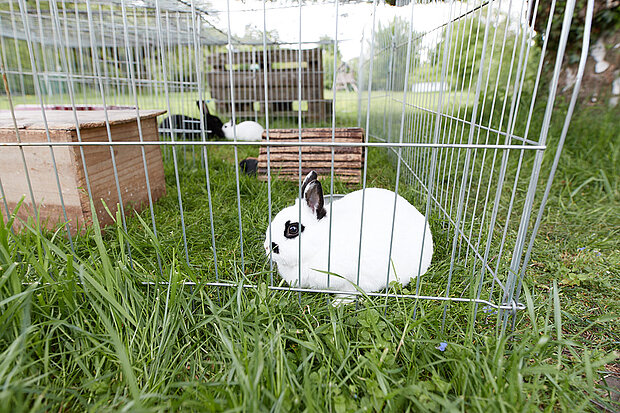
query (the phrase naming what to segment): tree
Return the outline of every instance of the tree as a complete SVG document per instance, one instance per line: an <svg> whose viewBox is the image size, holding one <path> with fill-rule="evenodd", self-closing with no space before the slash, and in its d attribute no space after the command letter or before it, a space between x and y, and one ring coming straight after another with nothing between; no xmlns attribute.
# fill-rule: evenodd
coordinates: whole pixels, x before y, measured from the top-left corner
<svg viewBox="0 0 620 413"><path fill-rule="evenodd" d="M334 41L331 37L327 36L322 36L320 39L320 46L319 46L322 50L322 57L323 71L324 87L331 90L333 86L333 79L334 73L333 69L334 63ZM342 62L342 55L339 49L337 52L337 64L341 64L339 63Z"/></svg>
<svg viewBox="0 0 620 413"><path fill-rule="evenodd" d="M404 86L406 64L407 58L407 47L409 35L409 21L397 17L385 27L379 24L375 34L373 57L373 90L402 90ZM410 70L419 63L420 49L420 35L414 32L412 35L412 43Z"/></svg>
<svg viewBox="0 0 620 413"><path fill-rule="evenodd" d="M613 87L614 82L619 82L620 77L616 74L620 67L620 48L613 47L620 42L620 0L595 0L593 14L589 55L588 60L592 63L586 65L580 94L582 100L592 103L608 101L611 105L619 104L620 94L614 94ZM545 59L547 63L545 73L547 80L551 78L560 38L567 0L557 0L552 17L551 2L541 2L537 10L531 10L529 21L538 34L536 40L539 45L543 44L547 25L551 16L551 26L547 42L547 49ZM564 64L561 71L558 90L562 93L571 93L580 56L585 27L587 0L577 0L569 32Z"/></svg>

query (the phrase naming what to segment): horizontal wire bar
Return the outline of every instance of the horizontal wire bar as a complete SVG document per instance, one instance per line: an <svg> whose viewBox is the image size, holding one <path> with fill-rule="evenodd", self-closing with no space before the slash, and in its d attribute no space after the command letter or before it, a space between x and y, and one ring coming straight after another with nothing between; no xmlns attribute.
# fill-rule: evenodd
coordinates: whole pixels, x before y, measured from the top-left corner
<svg viewBox="0 0 620 413"><path fill-rule="evenodd" d="M69 147L74 146L248 146L283 147L297 147L301 146L316 147L363 147L386 148L400 147L421 148L440 148L483 149L542 150L546 150L546 145L535 146L517 145L487 144L457 144L435 143L389 143L367 142L297 142L289 141L285 142L269 141L254 142L246 141L145 141L133 141L129 142L126 141L122 142L5 142L0 142L0 147L27 147L56 146L60 147L65 146ZM25 130L34 130L32 129L22 129Z"/></svg>
<svg viewBox="0 0 620 413"><path fill-rule="evenodd" d="M84 83L90 86L90 81L99 80L122 82L129 85L130 81L127 77L119 77L108 75L80 74L71 75L73 83L74 82ZM37 72L38 76L45 77L49 80L63 81L68 82L68 76L66 73L53 71L49 71L45 72ZM136 78L135 81L137 86L144 85L152 85L152 84L164 86L164 80L140 78L142 79ZM197 82L176 80L168 80L167 82L169 86L192 86L197 88ZM32 76L35 74L31 71L25 70L20 71L16 70L7 70L6 73L12 75L17 75ZM116 61L99 59L94 61L96 63L100 63L111 64L115 63L119 64L128 65L128 61ZM222 74L227 73L227 71L214 71L213 73Z"/></svg>
<svg viewBox="0 0 620 413"><path fill-rule="evenodd" d="M484 304L494 309L509 310L523 310L526 308L524 304L519 302L518 303L502 304L498 305L483 299L472 299L456 297L432 296L409 294L387 294L380 292L341 291L337 290L312 289L293 287L269 286L265 284L266 288L270 290L283 291L313 293L331 294L337 295L381 297L416 299L424 300L443 301ZM158 282L143 281L141 285L163 285L165 286L174 284L188 286L231 287L240 287L250 289L257 289L260 285L252 284L240 284L229 282L204 282L182 281L173 283L164 281ZM32 282L28 283L22 283L23 286L35 285L36 286L47 287L55 285L59 285L62 283L51 283ZM77 282L77 284L82 286L83 282Z"/></svg>
<svg viewBox="0 0 620 413"><path fill-rule="evenodd" d="M458 302L485 304L492 308L506 310L522 310L526 308L523 303L505 304L498 305L482 299L472 299L456 297L435 296L431 296L411 294L387 294L380 292L338 291L340 290L312 289L293 287L267 286L270 290L312 293L335 294L382 297L401 298ZM200 283L188 281L183 281L176 284L192 286L234 287L238 287L240 284L222 282L206 282ZM143 285L169 285L169 282L142 282ZM242 288L258 288L259 286L255 284L241 284Z"/></svg>

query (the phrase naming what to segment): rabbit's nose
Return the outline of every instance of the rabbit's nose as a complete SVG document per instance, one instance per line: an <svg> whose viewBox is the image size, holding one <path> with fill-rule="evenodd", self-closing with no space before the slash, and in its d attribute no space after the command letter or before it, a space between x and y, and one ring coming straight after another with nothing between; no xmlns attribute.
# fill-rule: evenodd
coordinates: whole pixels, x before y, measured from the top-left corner
<svg viewBox="0 0 620 413"><path fill-rule="evenodd" d="M279 254L279 248L278 244L277 244L274 242L271 243L271 248L273 253Z"/></svg>

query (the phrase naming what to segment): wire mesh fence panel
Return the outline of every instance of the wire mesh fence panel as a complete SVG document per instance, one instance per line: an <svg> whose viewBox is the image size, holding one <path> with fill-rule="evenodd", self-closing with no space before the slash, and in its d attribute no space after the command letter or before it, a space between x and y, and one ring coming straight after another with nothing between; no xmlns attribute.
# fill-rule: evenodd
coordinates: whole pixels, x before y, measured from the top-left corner
<svg viewBox="0 0 620 413"><path fill-rule="evenodd" d="M393 7L382 2L260 3L181 1L1 0L0 5L0 59L5 85L0 103L0 180L2 217L7 222L17 207L16 235L29 226L63 233L53 241L78 255L91 240L98 221L111 248L120 248L131 256L138 283L166 283L171 260L182 260L188 284L221 287L242 284L250 289L263 283L276 290L307 292L411 298L444 306L443 324L452 302L469 304L474 312L498 312L497 322L505 327L522 304L518 298L546 197L538 199L539 182L551 182L557 161L556 155L549 177L542 175L544 152L561 153L564 131L559 143L548 144L548 131L557 101L557 85L575 2L546 14L545 34L533 30L540 6L539 1L397 1ZM547 43L551 29L561 34L553 65L548 63ZM277 213L300 197L284 224ZM543 70L552 71L552 84L542 87ZM554 13L565 15L561 27L552 27ZM254 19L241 35L239 25L250 14ZM421 218L402 218L410 206ZM315 28L317 16L323 17L320 34ZM288 258L278 240L292 248ZM362 135L353 135L353 127L362 129ZM589 36L582 39L586 51Z"/></svg>

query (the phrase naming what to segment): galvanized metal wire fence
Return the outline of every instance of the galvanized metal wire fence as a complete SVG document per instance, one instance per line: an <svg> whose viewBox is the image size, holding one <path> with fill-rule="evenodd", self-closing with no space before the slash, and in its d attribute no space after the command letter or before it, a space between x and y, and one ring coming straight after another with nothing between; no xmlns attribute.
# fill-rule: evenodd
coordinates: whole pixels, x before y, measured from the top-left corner
<svg viewBox="0 0 620 413"><path fill-rule="evenodd" d="M229 266L252 272L262 265L250 251L263 244L256 234L265 230L248 227L239 166L241 149L267 147L265 222L270 223L277 210L273 205L274 183L271 156L272 147L298 146L298 183L301 189L303 147L331 147L331 167L324 187L334 194L339 172L333 167L336 148L365 147L361 188L369 186L369 156L376 151L388 151L395 178L389 189L404 194L425 216L440 254L428 275L420 276L406 292L389 289L368 294L439 301L464 302L498 311L504 328L517 310L525 308L519 299L528 265L579 88L587 53L593 1L589 1L577 82L567 112L561 113L564 129L550 142L549 127L557 108L557 84L576 1L567 1L566 10L557 10L553 0L545 33L535 33L533 27L540 1L478 0L465 2L397 1L401 17L386 23L377 17L389 7L375 0L371 5L334 1L319 5L334 22L329 40L303 39L302 17L306 8L318 5L265 3L250 11L256 18L259 35L242 40L233 35L232 22L242 11L230 9L231 0L216 6L198 1L1 0L0 5L0 38L2 73L5 80L1 108L6 110L0 126L0 157L13 163L0 169L3 220L8 220L21 194L26 197L22 208L34 214L55 202L68 245L73 250L77 224L68 210L66 182L56 162L62 150L76 151L75 164L83 171L85 192L95 201L92 184L100 172L87 166L91 151L98 148L109 154L112 187L123 229L129 234L142 229L128 223L125 179L117 160L122 152L136 147L137 169L145 184L147 212L143 216L155 239L169 238L181 245L186 263L205 272L205 279L186 281L221 287L235 285ZM224 121L255 120L265 127L265 140L254 142L209 140L211 126L207 118L214 112ZM163 154L170 207L178 211L178 230L161 235L161 221L167 210L153 197L151 155L153 147ZM340 28L351 24L343 7L370 7L371 13L361 39L354 39L360 52L357 61L342 62L340 51L347 40L340 37ZM229 199L215 199L209 151L231 147L235 184ZM198 228L184 204L190 190L185 174L190 164L204 180L204 212L208 226ZM225 235L217 220L218 202L236 210L236 258L232 261L218 244ZM158 109L181 116L195 127L161 128L159 139L146 133L145 111ZM279 24L271 18L287 7L297 11L298 38L275 42L269 33ZM70 141L58 141L56 129L48 124L53 108L66 110L76 136ZM133 112L136 140L116 139L114 109ZM83 109L96 109L101 113L102 139L84 138ZM366 134L364 143L334 142L336 127L362 126ZM555 13L564 13L559 46L550 63L547 47ZM309 125L332 128L332 142L302 141L302 130ZM275 125L299 129L299 142L275 142L268 135ZM42 197L33 174L49 174L55 196ZM314 291L280 284L269 261L269 288L276 290ZM443 12L431 29L418 18L434 8ZM9 169L18 175L21 189L8 194ZM209 251L207 264L195 258L199 249ZM34 129L24 117L28 111L42 127ZM163 281L161 249L153 253ZM552 75L550 85L542 87L545 70ZM42 131L39 140L30 137L34 130ZM179 136L192 131L191 140ZM35 148L48 149L33 156ZM220 28L211 23L218 16ZM204 241L194 248L196 237ZM202 102L211 108L208 115Z"/></svg>

